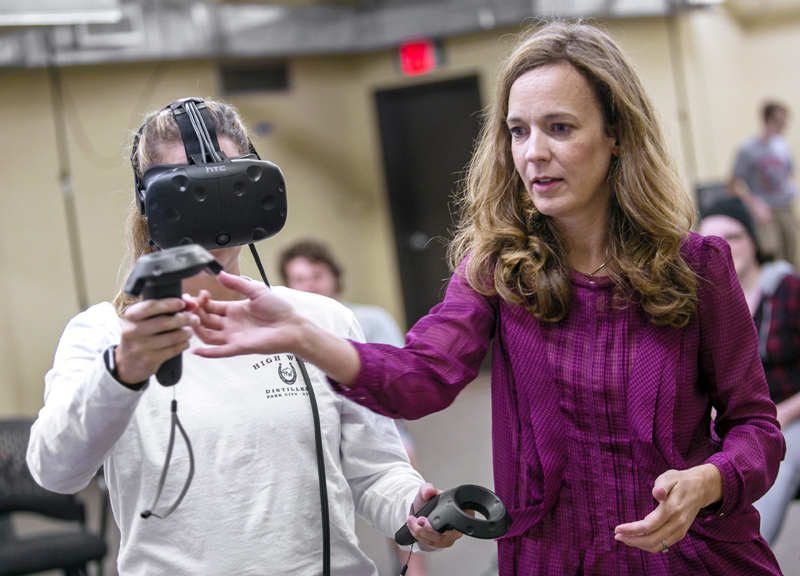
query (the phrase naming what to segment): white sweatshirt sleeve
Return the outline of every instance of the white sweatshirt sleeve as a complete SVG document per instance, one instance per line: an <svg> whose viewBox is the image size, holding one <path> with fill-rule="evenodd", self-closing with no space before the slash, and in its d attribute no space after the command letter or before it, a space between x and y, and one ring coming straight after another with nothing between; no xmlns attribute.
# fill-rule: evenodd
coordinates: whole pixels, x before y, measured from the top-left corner
<svg viewBox="0 0 800 576"><path fill-rule="evenodd" d="M340 455L343 472L350 486L353 496L356 514L389 538L394 538L395 532L406 523L414 499L424 479L411 465L394 421L376 413L346 398L342 398ZM364 338L358 322L354 317L347 337L352 340L363 342Z"/></svg>
<svg viewBox="0 0 800 576"><path fill-rule="evenodd" d="M392 539L397 530L405 524L415 497L424 480L410 464L395 424L391 419L377 414L348 400L343 398L341 457L342 467L352 491L356 513L386 536Z"/></svg>
<svg viewBox="0 0 800 576"><path fill-rule="evenodd" d="M134 391L123 386L112 377L106 368L102 355L106 348L120 342L121 324L112 306L108 302L94 306L72 319L64 330L56 352L53 367L45 377L44 404L32 428L27 454L28 466L35 480L46 489L62 493L76 493L88 484L125 430L140 399L142 391Z"/></svg>

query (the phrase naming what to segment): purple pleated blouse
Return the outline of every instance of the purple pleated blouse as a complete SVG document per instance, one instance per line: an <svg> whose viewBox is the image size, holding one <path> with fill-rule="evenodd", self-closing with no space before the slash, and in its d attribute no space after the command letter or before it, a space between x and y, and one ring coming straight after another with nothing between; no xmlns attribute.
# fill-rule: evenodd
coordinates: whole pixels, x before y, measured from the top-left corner
<svg viewBox="0 0 800 576"><path fill-rule="evenodd" d="M698 275L698 315L683 329L653 325L636 302L620 306L611 280L574 274L571 306L565 318L555 323L538 322L522 307L476 293L458 273L452 277L445 299L408 332L406 348L356 344L363 368L350 388L337 387L344 395L380 413L397 418L415 419L445 408L475 376L492 340L492 422L495 489L514 519L510 532L498 540L500 576L593 574L638 575L706 574L729 575L781 574L777 562L759 533L759 515L752 505L774 482L785 449L757 350L756 332L734 271L728 245L721 239L690 234L683 245L682 254ZM641 520L658 505L650 493L656 478L668 469L684 469L704 463L714 463L722 473L725 498L714 510L702 510L684 539L664 553L648 553L615 541L614 530L618 524ZM711 406L718 412L712 428Z"/></svg>

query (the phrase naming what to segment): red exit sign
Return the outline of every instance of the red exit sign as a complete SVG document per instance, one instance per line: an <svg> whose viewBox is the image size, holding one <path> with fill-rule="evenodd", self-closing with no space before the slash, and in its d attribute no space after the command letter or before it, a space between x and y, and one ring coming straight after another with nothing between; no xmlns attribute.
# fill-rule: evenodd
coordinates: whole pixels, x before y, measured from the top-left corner
<svg viewBox="0 0 800 576"><path fill-rule="evenodd" d="M437 51L435 43L431 40L424 39L422 40L416 40L403 44L399 50L399 56L401 69L404 74L408 76L414 76L429 73L436 69L437 61Z"/></svg>

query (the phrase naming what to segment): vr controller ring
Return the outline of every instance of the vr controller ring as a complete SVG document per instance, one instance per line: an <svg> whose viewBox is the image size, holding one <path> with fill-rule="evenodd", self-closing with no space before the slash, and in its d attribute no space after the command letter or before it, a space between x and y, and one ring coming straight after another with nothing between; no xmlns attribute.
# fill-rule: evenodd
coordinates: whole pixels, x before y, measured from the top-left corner
<svg viewBox="0 0 800 576"><path fill-rule="evenodd" d="M471 536L488 539L495 537L494 532L498 521L501 521L506 512L505 508L499 498L491 492L475 485L463 485L454 489L452 495L452 502L455 506L455 510L465 523L460 531ZM482 515L486 520L467 514L467 511L475 511ZM438 529L432 519L431 524ZM450 507L449 500L444 503Z"/></svg>
<svg viewBox="0 0 800 576"><path fill-rule="evenodd" d="M424 516L428 518L432 527L440 533L453 529L473 537L483 539L495 539L505 534L511 526L512 520L501 500L492 492L485 488L475 485L462 485L439 494L430 500L415 516ZM396 532L395 539L399 545L409 545L416 541L405 524ZM469 515L467 511L479 512L485 518L480 518Z"/></svg>

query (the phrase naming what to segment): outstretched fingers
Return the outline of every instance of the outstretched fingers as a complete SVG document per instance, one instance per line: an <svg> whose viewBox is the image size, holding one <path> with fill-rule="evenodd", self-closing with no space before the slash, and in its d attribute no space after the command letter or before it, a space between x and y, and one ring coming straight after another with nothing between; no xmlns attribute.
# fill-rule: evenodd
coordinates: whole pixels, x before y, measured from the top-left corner
<svg viewBox="0 0 800 576"><path fill-rule="evenodd" d="M220 272L218 278L221 284L227 288L237 292L252 300L256 299L261 294L269 291L266 287L258 283L250 281L240 276L229 274L225 272Z"/></svg>
<svg viewBox="0 0 800 576"><path fill-rule="evenodd" d="M192 311L196 313L202 311L219 316L226 316L231 302L227 301L220 301L208 299L207 300L198 302L198 308Z"/></svg>
<svg viewBox="0 0 800 576"><path fill-rule="evenodd" d="M637 548L650 553L662 553L667 551L672 546L684 538L679 530L674 530L669 527L665 527L664 529L647 536L642 536L619 538L617 540L629 546Z"/></svg>
<svg viewBox="0 0 800 576"><path fill-rule="evenodd" d="M666 510L663 504L660 504L654 511L649 514L642 520L617 526L615 530L615 534L618 540L625 537L632 537L650 534L656 531L666 523L669 518Z"/></svg>
<svg viewBox="0 0 800 576"><path fill-rule="evenodd" d="M216 346L224 345L227 341L227 338L220 332L216 330L208 328L202 324L194 324L192 328L196 336L205 344Z"/></svg>
<svg viewBox="0 0 800 576"><path fill-rule="evenodd" d="M665 493L656 508L642 520L617 526L615 530L615 539L627 545L639 548L646 551L653 552L661 551L661 540L668 540L668 545L678 540L671 537L676 524L668 511L664 501Z"/></svg>
<svg viewBox="0 0 800 576"><path fill-rule="evenodd" d="M224 345L227 341L227 337L224 332L224 318L220 315L208 312L209 302L200 303L197 308L192 311L194 320L191 325L193 332L203 343L216 346Z"/></svg>
<svg viewBox="0 0 800 576"><path fill-rule="evenodd" d="M199 319L199 324L206 329L218 331L223 329L223 320L224 314L215 313L208 310L208 306L203 307L199 307L192 312Z"/></svg>
<svg viewBox="0 0 800 576"><path fill-rule="evenodd" d="M193 353L201 357L208 358L225 358L235 356L241 353L237 348L231 345L223 345L215 347L207 348L197 347L192 350Z"/></svg>

